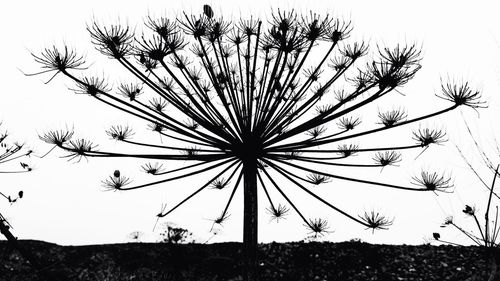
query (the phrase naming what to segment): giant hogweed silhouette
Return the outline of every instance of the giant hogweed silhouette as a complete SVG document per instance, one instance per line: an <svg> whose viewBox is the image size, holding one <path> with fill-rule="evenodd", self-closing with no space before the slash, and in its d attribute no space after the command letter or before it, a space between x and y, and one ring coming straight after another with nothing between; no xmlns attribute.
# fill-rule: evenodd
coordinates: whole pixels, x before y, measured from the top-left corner
<svg viewBox="0 0 500 281"><path fill-rule="evenodd" d="M108 189L128 191L165 183L215 170L217 174L171 208L162 210L158 217L165 217L205 189L232 189L226 204L214 223L221 224L229 217L229 207L238 188L243 187L244 200L243 235L245 262L250 269L246 278L250 279L255 265L257 241L257 190L261 188L269 203L268 211L277 220L293 209L313 235L321 235L328 230L327 221L320 218L308 219L288 195L284 186L294 186L339 213L367 228L382 229L393 223L381 214L369 212L359 216L350 214L315 193L311 186L337 180L411 191L447 192L452 185L449 178L438 173L425 171L412 180L413 185L398 185L342 175L329 168L340 167L356 169L394 165L401 160L400 151L421 148L444 141L444 131L434 129L420 129L413 132L414 143L405 146L359 147L356 140L361 137L380 133L442 114L464 105L474 108L483 107L479 94L466 83L458 85L451 82L444 85L439 97L452 102L449 106L422 116L409 118L405 110L398 108L377 114L380 121L372 129L355 130L362 120L352 114L392 92L411 80L420 68L421 52L415 45L378 48L378 58L370 62L355 64L369 51L365 42L343 43L350 35L352 27L350 22L313 13L299 15L294 12L275 11L267 23L253 17L232 21L216 16L207 4L200 15L183 15L176 19L147 17L145 23L149 31L137 36L129 26L121 24L104 26L96 21L87 27L93 43L100 52L118 63L139 81L123 83L113 89L103 77L81 76L76 71L86 69L84 57L69 47L48 48L32 56L44 67L42 72L27 75L53 73L48 82L61 73L76 84L74 92L88 96L149 123L149 128L163 137L162 143L133 140L133 130L127 126L115 125L106 132L111 138L129 144L136 148L158 149L158 154L101 151L88 139L71 139L73 131L50 131L40 138L69 152L68 157L78 160L82 157L100 157L187 161L191 163L181 168L166 170L161 163L149 163L141 167L144 171L161 179L133 186L129 179L117 171L102 182ZM346 162L352 155L374 153L372 164ZM288 205L277 203L270 191L275 190Z"/></svg>

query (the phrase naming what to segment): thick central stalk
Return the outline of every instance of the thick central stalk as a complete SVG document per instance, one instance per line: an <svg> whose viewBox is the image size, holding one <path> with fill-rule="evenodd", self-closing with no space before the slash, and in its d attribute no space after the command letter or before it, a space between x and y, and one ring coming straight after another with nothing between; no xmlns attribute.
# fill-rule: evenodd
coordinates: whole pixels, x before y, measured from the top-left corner
<svg viewBox="0 0 500 281"><path fill-rule="evenodd" d="M238 151L239 156L243 163L244 197L243 237L243 260L244 272L243 276L245 281L257 281L257 256L258 234L258 221L257 182L257 160L261 151L258 139L254 136L250 130L246 130L243 139L244 140Z"/></svg>
<svg viewBox="0 0 500 281"><path fill-rule="evenodd" d="M244 281L252 281L257 280L257 256L258 234L258 214L257 209L258 205L257 200L257 159L249 157L251 159L245 159L243 163L244 183L244 202L243 250L245 272L244 277Z"/></svg>

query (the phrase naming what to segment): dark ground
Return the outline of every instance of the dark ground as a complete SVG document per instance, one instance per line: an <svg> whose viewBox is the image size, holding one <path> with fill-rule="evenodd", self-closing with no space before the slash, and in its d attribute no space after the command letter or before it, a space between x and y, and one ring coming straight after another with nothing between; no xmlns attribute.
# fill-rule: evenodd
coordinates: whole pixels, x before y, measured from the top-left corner
<svg viewBox="0 0 500 281"><path fill-rule="evenodd" d="M316 242L298 243L281 243L261 244L259 248L261 280L305 280L384 280L465 280L472 281L487 280L492 265L483 250L477 247L436 246L426 245L417 246L395 245L374 245L360 242L324 243ZM137 243L79 246L63 246L39 241L21 240L20 243L43 261L46 271L62 276L66 276L66 280L97 280L101 281L136 280L140 281L183 280L241 280L238 260L240 243L225 243L204 245L200 244L187 244L179 245L171 244ZM0 280L18 281L29 281L38 280L35 273L16 251L11 250L6 241L0 241Z"/></svg>

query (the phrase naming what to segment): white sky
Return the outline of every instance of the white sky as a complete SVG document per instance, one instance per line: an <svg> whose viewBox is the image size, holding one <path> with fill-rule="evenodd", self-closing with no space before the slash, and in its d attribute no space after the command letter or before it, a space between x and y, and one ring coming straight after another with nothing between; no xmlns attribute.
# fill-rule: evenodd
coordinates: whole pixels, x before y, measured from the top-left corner
<svg viewBox="0 0 500 281"><path fill-rule="evenodd" d="M439 91L441 77L453 77L470 81L473 86L482 90L491 107L481 112L481 121L476 120L477 114L471 109L462 110L487 151L491 151L494 136L500 132L490 122L498 120L500 75L500 23L494 1L418 1L418 7L415 1L261 1L53 1L42 1L10 1L3 3L0 11L2 78L0 117L3 122L2 129L7 129L15 139L24 141L41 154L51 148L37 138L37 134L74 125L77 136L91 138L103 148L112 148L116 144L107 138L103 130L114 124L139 124L128 116L114 111L90 98L76 95L67 88L73 85L61 76L46 85L42 84L51 76L26 77L19 71L36 72L39 68L30 55L30 50L36 52L53 44L66 43L87 55L87 60L94 63L90 72L115 79L115 63L98 53L91 44L85 26L94 18L105 21L120 19L140 29L146 14L174 16L182 11L199 13L203 4L211 4L216 13L237 17L253 14L264 18L269 15L270 7L325 12L351 19L355 29L351 40L366 39L374 51L376 44L393 46L397 43L422 43L424 53L423 68L411 82L401 89L407 96L395 98L413 116L448 106L433 95ZM25 191L25 198L12 206L0 201L1 212L11 220L16 235L24 239L35 239L64 244L86 244L124 242L129 233L136 230L146 233L146 240L154 240L155 236L150 233L162 203L175 204L185 194L201 185L196 181L188 180L131 192L103 192L99 182L114 170L119 169L139 182L141 162L94 159L73 164L57 157L65 154L59 151L42 160L33 159L29 162L37 168L33 173L25 175L2 175L1 192L14 193L20 188ZM372 174L386 182L408 184L411 176L420 172L423 166L453 173L456 185L455 194L410 193L349 184L335 181L321 187L319 194L354 215L375 207L397 218L389 231L371 232L313 201L298 199L303 204L302 211L312 218L320 216L327 219L335 232L324 238L333 242L359 238L372 243L419 244L434 231L440 231L447 240L468 243L457 232L439 229L439 225L448 214L455 214L458 221L468 223L461 210L464 204L476 204L481 211L487 195L457 155L454 143L458 143L472 158L475 152L465 131L459 110L425 123L446 127L451 141L444 146L431 148L414 162L418 150L403 154L404 160L399 168L390 167L381 174ZM171 221L194 232L202 240L209 237L210 221L218 215L224 206L227 194L220 198L210 190L202 193L163 221ZM291 212L288 219L279 223L267 223L267 216L260 217L259 234L260 242L301 240L307 232L296 214ZM242 193L232 203L230 220L212 241L240 241L242 218L241 213ZM376 104L381 108L389 108L393 105L387 102ZM480 168L488 183L492 176ZM412 141L407 131L400 139ZM375 122L373 118L365 117L366 123ZM267 204L260 204L262 214Z"/></svg>

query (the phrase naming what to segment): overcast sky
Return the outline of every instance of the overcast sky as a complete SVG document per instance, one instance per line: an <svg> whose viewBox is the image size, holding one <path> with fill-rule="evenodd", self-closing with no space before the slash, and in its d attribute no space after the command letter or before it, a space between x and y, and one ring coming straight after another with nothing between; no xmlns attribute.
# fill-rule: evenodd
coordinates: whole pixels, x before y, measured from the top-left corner
<svg viewBox="0 0 500 281"><path fill-rule="evenodd" d="M89 73L101 74L117 83L115 75L119 70L115 63L96 52L84 27L94 19L106 22L120 20L140 29L146 14L174 17L182 11L200 13L203 4L209 3L216 12L235 18L251 15L259 16L264 20L270 16L270 8L295 9L300 12L316 11L350 19L354 27L351 42L362 39L370 43L372 52L377 45L392 46L398 43L416 43L422 46L424 56L423 67L414 79L400 90L405 96L396 97L397 105L404 105L412 116L448 106L433 95L440 90L440 79L449 77L470 81L471 85L481 90L491 107L478 113L468 108L462 110L485 150L492 153L495 136L500 140L500 131L491 122L498 121L500 77L500 21L493 1L265 1L261 0L241 1L7 1L0 10L2 78L0 116L3 130L7 129L15 139L25 142L40 154L51 148L36 137L47 130L74 127L77 136L90 138L104 148L127 149L108 139L104 131L111 125L120 124L144 125L87 97L74 94L70 89L73 85L61 75L48 84L43 84L50 76L25 77L20 71L35 72L40 69L29 54L53 45L68 44L87 56L87 61L94 63ZM145 162L96 159L72 163L58 157L66 154L56 150L48 158L28 160L36 169L29 175L2 175L0 189L6 193L13 193L22 188L26 197L13 206L0 201L0 211L11 221L16 235L23 239L36 239L67 245L124 242L131 231L145 232L144 240L150 241L156 238L151 232L162 203L173 204L189 193L184 187L196 188L200 183L192 179L130 192L104 192L99 182L117 169L135 179L144 179L139 166ZM432 147L415 160L420 151L405 152L400 167L388 167L381 173L369 174L387 182L405 184L424 167L452 174L456 185L455 194L410 193L333 181L318 192L354 215L375 208L395 217L394 225L387 231L371 232L313 201L303 201L308 217L326 217L334 232L326 236L326 240L341 241L357 238L373 243L418 244L437 230L448 240L468 243L458 233L438 228L445 217L452 214L469 229L474 227L461 212L463 204L475 204L481 212L487 195L457 154L455 144L459 145L472 160L488 183L492 176L481 165L464 127L460 111L455 111L423 124L447 128L450 142L438 147ZM175 223L190 230L202 241L210 236L211 220L218 215L225 202L206 191L162 221ZM264 214L265 205L261 203L260 242L301 240L308 234L297 214L291 213L285 221L269 223ZM241 241L242 197L240 192L231 207L229 221L212 241ZM398 139L410 140L411 134L402 130ZM385 102L376 106L389 109L393 104ZM375 123L373 117L366 117L365 121Z"/></svg>

